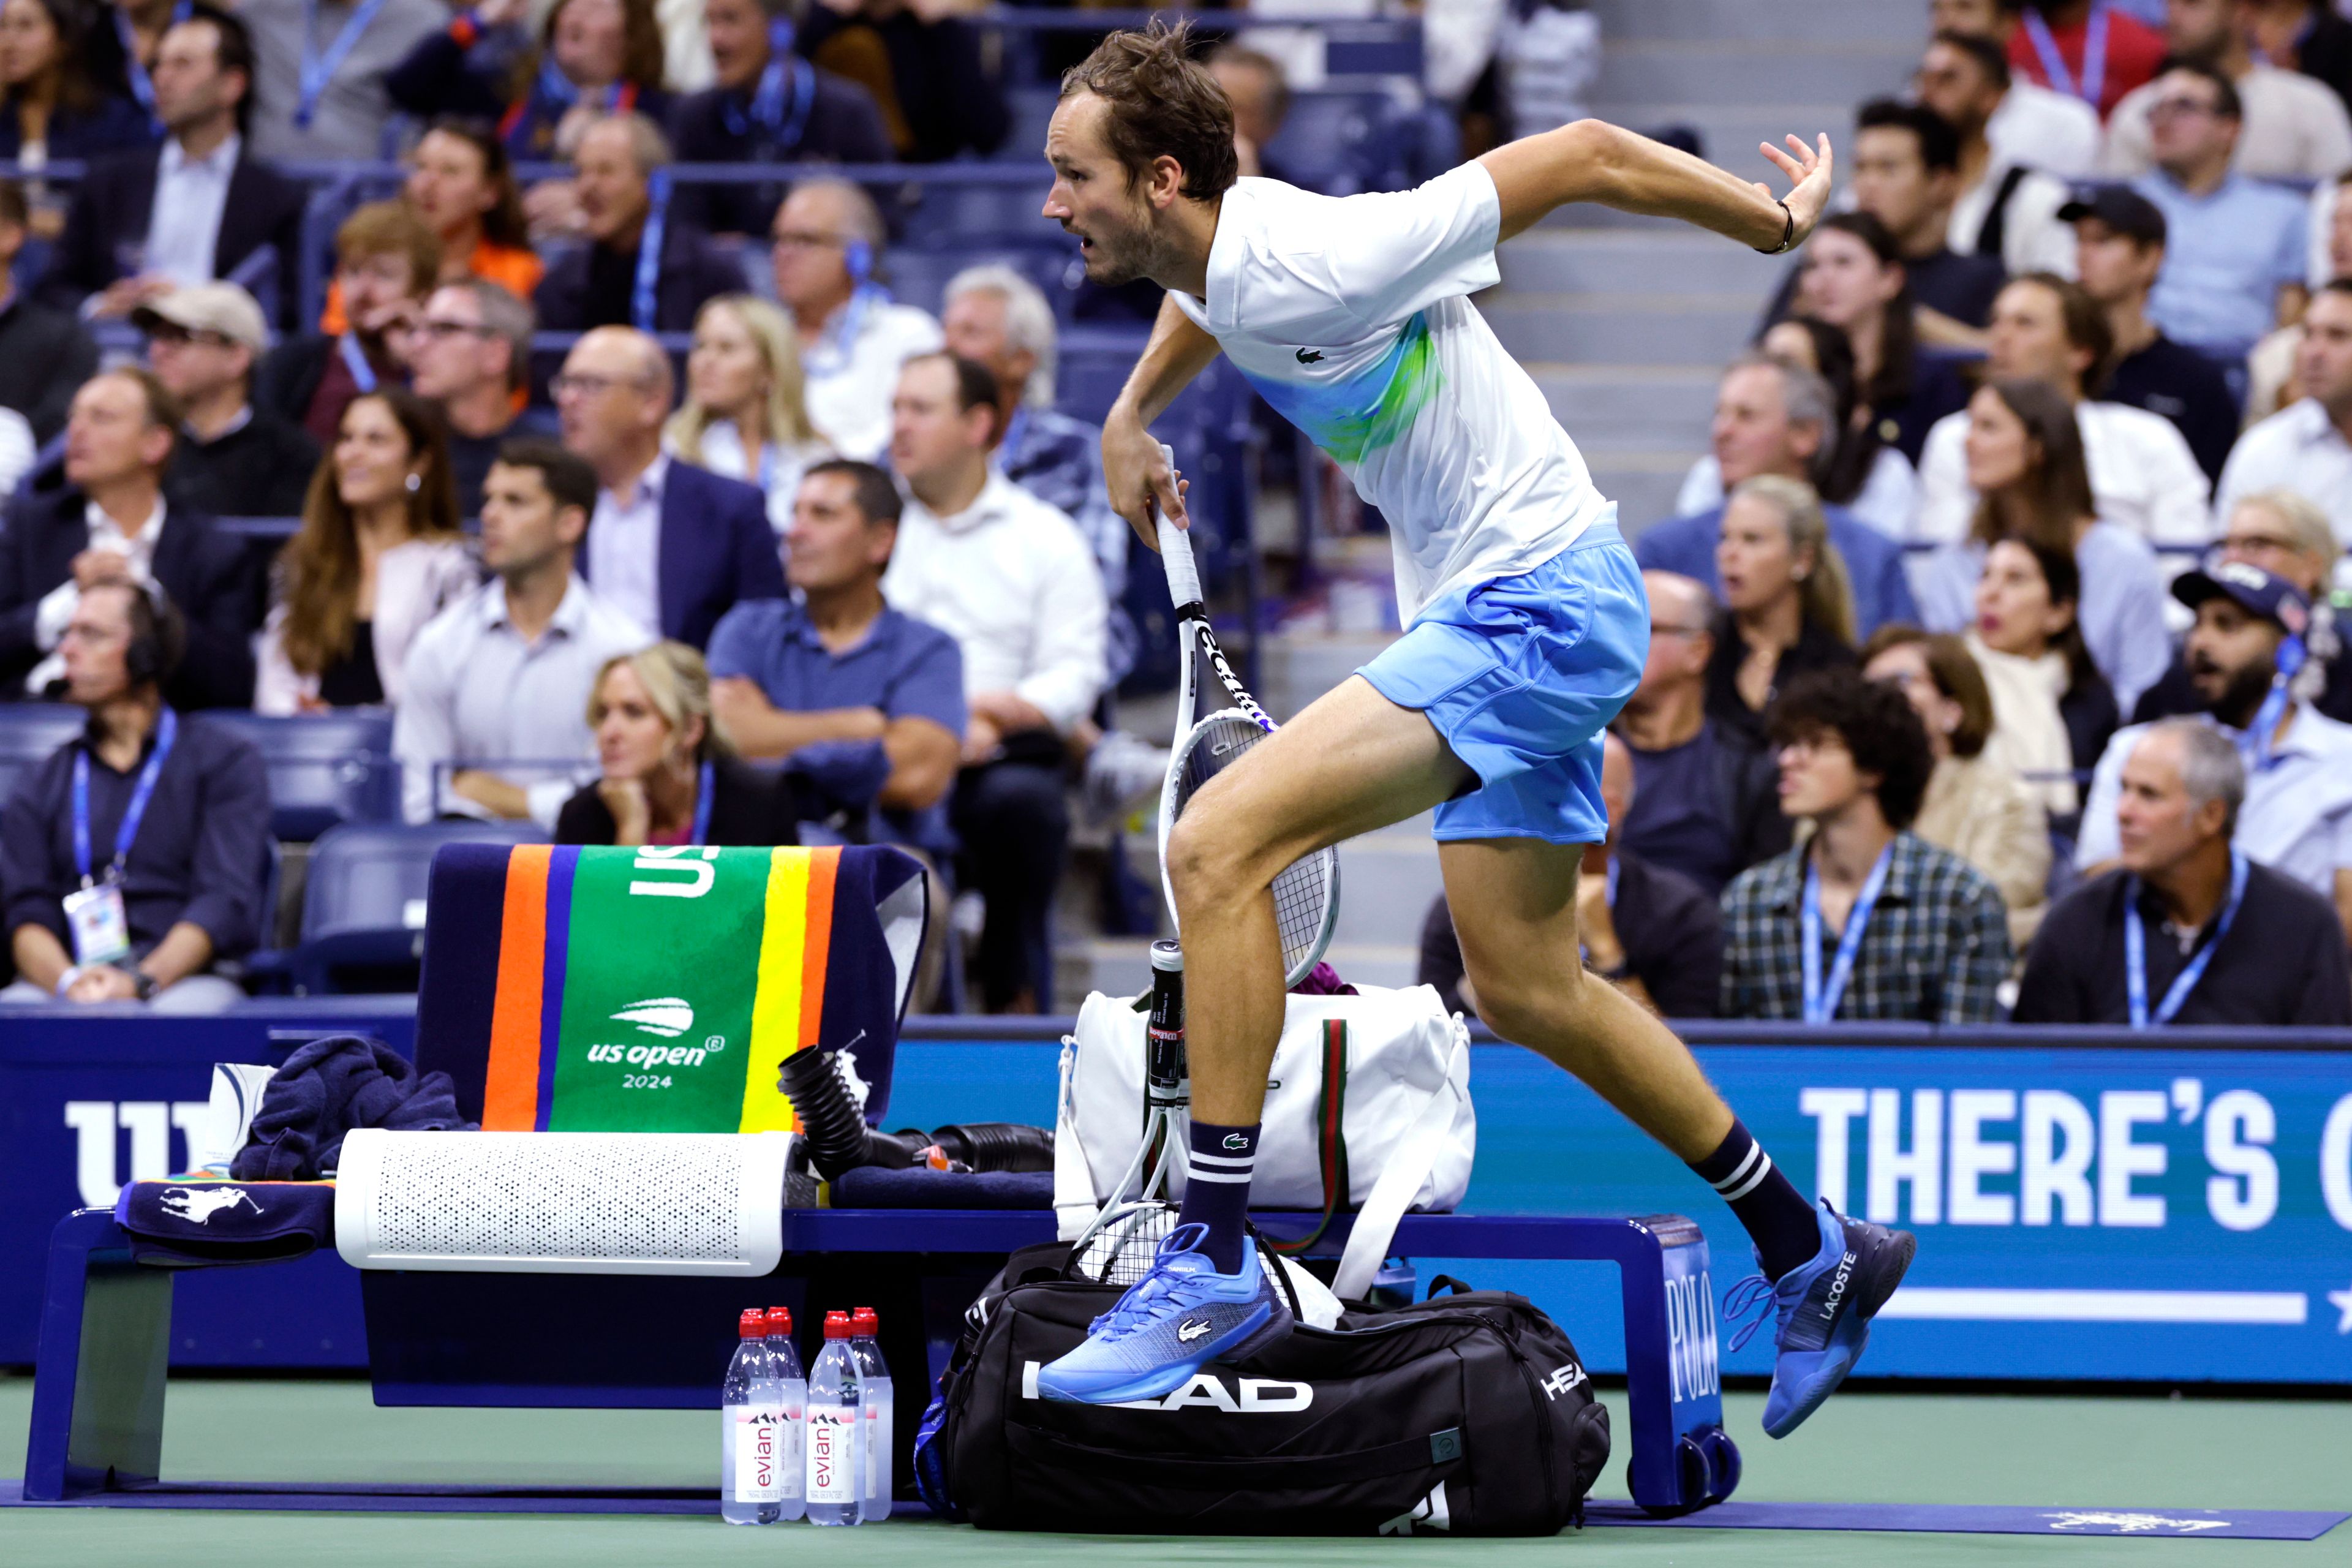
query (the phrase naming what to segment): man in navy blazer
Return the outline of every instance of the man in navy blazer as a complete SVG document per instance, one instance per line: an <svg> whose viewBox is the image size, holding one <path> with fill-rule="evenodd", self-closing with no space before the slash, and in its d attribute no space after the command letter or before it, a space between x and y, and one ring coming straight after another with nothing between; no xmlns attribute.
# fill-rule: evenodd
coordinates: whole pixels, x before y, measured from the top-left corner
<svg viewBox="0 0 2352 1568"><path fill-rule="evenodd" d="M247 155L241 131L249 111L253 63L252 45L243 24L229 13L202 5L164 34L152 74L155 112L167 134L157 147L94 159L72 198L64 230L37 290L47 301L71 309L90 294L105 296L95 314L125 317L138 303L175 285L228 278L259 292L257 268L274 254L280 324L289 324L307 192L276 169Z"/></svg>
<svg viewBox="0 0 2352 1568"><path fill-rule="evenodd" d="M582 336L552 384L564 444L595 470L600 494L580 559L581 570L605 601L662 637L703 647L720 616L740 601L786 596L780 554L760 489L667 457L661 449L661 428L670 410L674 372L656 340L629 327L600 327Z"/></svg>
<svg viewBox="0 0 2352 1568"><path fill-rule="evenodd" d="M58 647L81 590L110 580L137 584L170 601L186 624L185 651L163 687L166 700L179 709L250 706L255 679L250 640L260 628L265 605L263 558L242 541L222 533L205 514L168 505L161 486L182 423L178 401L144 368L126 367L96 375L78 391L67 423L63 488L22 493L11 506L0 539L0 701L42 696L50 680L64 678Z"/></svg>
<svg viewBox="0 0 2352 1568"><path fill-rule="evenodd" d="M1727 492L1758 475L1774 474L1811 482L1812 465L1832 433L1834 407L1827 383L1811 372L1750 353L1733 363L1720 385L1711 439ZM1865 639L1882 624L1918 622L1919 615L1905 571L1903 546L1839 506L1823 506L1831 541L1844 562L1853 592L1857 637ZM1722 592L1716 560L1724 508L1719 504L1701 513L1654 524L1634 540L1636 560L1643 569L1675 573L1701 583L1719 599Z"/></svg>

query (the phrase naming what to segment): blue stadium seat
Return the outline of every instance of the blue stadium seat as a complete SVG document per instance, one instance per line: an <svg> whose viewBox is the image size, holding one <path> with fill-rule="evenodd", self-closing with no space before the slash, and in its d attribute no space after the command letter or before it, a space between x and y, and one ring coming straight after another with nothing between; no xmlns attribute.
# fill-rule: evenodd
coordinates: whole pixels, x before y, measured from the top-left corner
<svg viewBox="0 0 2352 1568"><path fill-rule="evenodd" d="M1066 322L1084 268L1075 245L1054 238L1034 246L1006 247L999 249L903 247L891 250L886 257L883 271L895 300L938 315L943 307L945 289L953 277L969 267L999 262L1012 267L1042 290L1060 321Z"/></svg>
<svg viewBox="0 0 2352 1568"><path fill-rule="evenodd" d="M1035 184L1004 184L992 181L961 184L950 181L924 184L919 203L906 215L904 231L908 244L929 247L1017 246L1053 240L1058 230L1040 214L1052 176L1039 159Z"/></svg>
<svg viewBox="0 0 2352 1568"><path fill-rule="evenodd" d="M399 815L399 776L391 754L393 720L389 710L340 710L323 714L279 717L228 710L204 716L247 737L261 752L268 771L273 835L282 841L308 842L341 823L395 821Z"/></svg>
<svg viewBox="0 0 2352 1568"><path fill-rule="evenodd" d="M1412 147L1420 133L1410 114L1381 91L1316 91L1297 93L1282 128L1265 150L1266 157L1295 183L1333 196L1403 188L1413 182Z"/></svg>
<svg viewBox="0 0 2352 1568"><path fill-rule="evenodd" d="M451 821L413 826L394 824L346 824L320 836L309 858L299 945L288 960L298 986L309 994L415 989L421 956L431 860L441 845L459 842L546 843L548 835L530 823Z"/></svg>
<svg viewBox="0 0 2352 1568"><path fill-rule="evenodd" d="M88 716L80 708L45 702L0 703L0 802L13 795L20 780L82 730Z"/></svg>

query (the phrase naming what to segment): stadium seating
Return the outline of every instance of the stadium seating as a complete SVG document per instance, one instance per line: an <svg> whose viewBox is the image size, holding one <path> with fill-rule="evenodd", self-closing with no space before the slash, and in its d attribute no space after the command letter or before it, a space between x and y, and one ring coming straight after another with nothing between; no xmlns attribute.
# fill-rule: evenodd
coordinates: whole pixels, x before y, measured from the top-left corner
<svg viewBox="0 0 2352 1568"><path fill-rule="evenodd" d="M399 771L391 755L392 716L388 710L343 710L279 718L228 710L205 715L207 720L243 733L261 752L268 771L274 837L287 842L307 842L341 823L394 822L399 816Z"/></svg>
<svg viewBox="0 0 2352 1568"><path fill-rule="evenodd" d="M350 991L415 990L421 961L429 873L434 854L442 845L464 842L545 843L547 835L530 823L444 821L417 826L352 822L327 831L310 852L299 944L288 957L287 967L298 989L314 994Z"/></svg>
<svg viewBox="0 0 2352 1568"><path fill-rule="evenodd" d="M0 801L14 792L21 779L62 745L80 732L88 716L82 709L49 703L21 702L0 704Z"/></svg>

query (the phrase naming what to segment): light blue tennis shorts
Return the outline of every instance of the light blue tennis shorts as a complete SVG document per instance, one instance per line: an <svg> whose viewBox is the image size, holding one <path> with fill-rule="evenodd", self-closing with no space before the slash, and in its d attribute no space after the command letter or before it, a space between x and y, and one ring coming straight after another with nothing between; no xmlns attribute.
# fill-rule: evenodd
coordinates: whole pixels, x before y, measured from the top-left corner
<svg viewBox="0 0 2352 1568"><path fill-rule="evenodd" d="M1440 840L1529 837L1556 843L1595 843L1606 837L1607 819L1601 791L1601 733L1639 683L1649 644L1649 613L1640 569L1615 523L1613 511L1560 552L1528 573L1457 589L1425 606L1402 637L1358 671L1389 700L1423 712L1461 761L1477 773L1477 788L1438 807L1433 836Z"/></svg>

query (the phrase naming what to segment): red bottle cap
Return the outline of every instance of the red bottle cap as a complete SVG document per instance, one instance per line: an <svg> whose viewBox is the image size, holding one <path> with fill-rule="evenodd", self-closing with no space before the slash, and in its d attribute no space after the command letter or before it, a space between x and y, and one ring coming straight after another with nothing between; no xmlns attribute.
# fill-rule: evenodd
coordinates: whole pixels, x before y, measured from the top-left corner
<svg viewBox="0 0 2352 1568"><path fill-rule="evenodd" d="M824 1321L824 1338L827 1341L852 1337L851 1319L848 1313L836 1310L826 1313Z"/></svg>
<svg viewBox="0 0 2352 1568"><path fill-rule="evenodd" d="M770 1337L782 1336L789 1337L793 1332L792 1318L789 1308L778 1306L769 1308L765 1314L767 1325L766 1332Z"/></svg>
<svg viewBox="0 0 2352 1568"><path fill-rule="evenodd" d="M853 1334L861 1337L874 1337L878 1331L878 1318L874 1309L862 1307L854 1309L851 1319Z"/></svg>
<svg viewBox="0 0 2352 1568"><path fill-rule="evenodd" d="M751 1340L764 1338L766 1332L766 1315L760 1309L748 1309L740 1312L739 1320L739 1339Z"/></svg>

